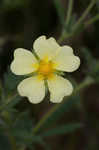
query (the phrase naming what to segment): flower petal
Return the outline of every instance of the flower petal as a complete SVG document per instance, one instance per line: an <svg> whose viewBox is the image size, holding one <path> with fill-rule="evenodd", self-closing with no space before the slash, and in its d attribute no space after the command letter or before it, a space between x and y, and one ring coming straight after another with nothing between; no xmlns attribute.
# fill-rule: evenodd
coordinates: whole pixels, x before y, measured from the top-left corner
<svg viewBox="0 0 99 150"><path fill-rule="evenodd" d="M52 38L46 39L46 36L41 36L36 40L35 41L33 47L38 56L42 59L43 59L47 57L50 61L53 57L54 56L57 54L58 50L59 48L60 50L60 47L54 38Z"/></svg>
<svg viewBox="0 0 99 150"><path fill-rule="evenodd" d="M72 85L68 80L56 75L55 75L53 79L48 80L48 86L50 93L50 101L54 103L60 103L62 100L64 96L68 96L72 93L73 89Z"/></svg>
<svg viewBox="0 0 99 150"><path fill-rule="evenodd" d="M75 56L73 53L73 51L71 47L67 46L63 46L62 48L61 46L61 51L59 53L56 57L56 58L53 59L53 62L55 62L59 65L56 66L57 71L58 70L69 72L72 72L76 70L76 68L77 70L80 64L80 60L79 57Z"/></svg>
<svg viewBox="0 0 99 150"><path fill-rule="evenodd" d="M28 97L28 98L30 102L35 104L40 103L43 99L45 95L45 88L44 81L42 80L38 80L37 76L33 77L31 77L23 80L18 86L18 91L21 96L25 96Z"/></svg>
<svg viewBox="0 0 99 150"><path fill-rule="evenodd" d="M15 50L14 55L14 59L11 65L11 71L17 75L23 75L31 73L35 71L36 69L35 65L37 62L37 61L33 54L31 54L33 53L27 50L22 48L19 48ZM33 66L34 64L34 68Z"/></svg>

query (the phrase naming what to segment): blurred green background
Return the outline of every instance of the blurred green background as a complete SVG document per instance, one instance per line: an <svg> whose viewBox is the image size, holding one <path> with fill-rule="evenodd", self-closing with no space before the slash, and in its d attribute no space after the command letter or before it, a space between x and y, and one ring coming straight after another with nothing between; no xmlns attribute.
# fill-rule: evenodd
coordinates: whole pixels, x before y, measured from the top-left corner
<svg viewBox="0 0 99 150"><path fill-rule="evenodd" d="M28 143L29 146L22 149L25 150L30 150L28 149L39 150L37 149L43 150L43 149L47 150L47 145L52 150L99 150L99 70L99 63L95 63L99 61L99 20L93 24L89 26L81 32L76 33L71 37L64 40L61 44L69 45L72 46L75 51L75 54L79 56L81 60L81 65L79 69L75 72L71 74L66 75L73 79L74 85L82 82L85 77L90 75L96 80L95 84L90 85L82 91L80 95L79 94L74 97L74 101L77 101L73 104L68 104L70 108L65 111L65 106L63 113L59 117L57 123L55 120L53 126L54 127L58 125L72 123L77 122L82 124L81 128L78 129L73 132L67 134L59 135L53 135L44 139L47 144L38 142L32 145ZM62 25L60 21L60 17L57 11L58 10L54 0L0 0L0 78L4 89L8 95L15 91L17 85L20 80L15 76L9 72L9 66L13 58L13 53L15 49L20 47L32 50L33 41L41 35L45 35L48 37L52 36L59 40L60 34L61 36ZM49 109L53 106L50 102L45 99L41 104L35 105L30 104L26 98L14 106L14 110L7 109L7 113L10 113L12 122L19 117L19 122L12 128L16 128L20 132L27 129L28 130L36 124L40 120L43 115L47 113ZM77 20L80 17L87 6L90 2L90 0L74 0L73 14ZM9 141L7 137L6 132L2 132L2 129L0 129L0 150L10 150L10 146ZM96 4L86 18L86 20L90 19L94 15L99 13L99 3L98 0ZM66 14L69 0L60 0L62 11ZM19 137L17 137L19 141L23 146L25 142L21 141ZM31 121L26 126L27 120ZM2 120L0 120L0 127L2 124ZM17 150L22 150L21 148Z"/></svg>

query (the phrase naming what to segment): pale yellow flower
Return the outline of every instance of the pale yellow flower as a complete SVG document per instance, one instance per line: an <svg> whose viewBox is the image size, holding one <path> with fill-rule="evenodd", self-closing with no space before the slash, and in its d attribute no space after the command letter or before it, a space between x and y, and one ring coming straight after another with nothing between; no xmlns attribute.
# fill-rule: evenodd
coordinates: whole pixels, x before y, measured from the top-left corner
<svg viewBox="0 0 99 150"><path fill-rule="evenodd" d="M21 48L16 49L14 53L14 59L11 65L11 71L17 75L31 75L28 78L23 80L18 86L18 91L21 96L25 96L28 97L29 101L32 103L40 103L43 99L45 96L45 81L47 81L48 87L50 94L50 101L54 103L58 103L61 102L64 96L68 96L72 93L73 89L73 87L71 83L66 79L65 79L57 74L58 71L68 72L72 72L76 70L79 67L80 63L80 59L76 56L73 53L73 51L71 47L67 46L59 46L55 39L53 38L46 39L46 37L44 36L40 36L34 43L33 48L36 55L33 54L33 53L25 49ZM39 59L37 59L36 54L37 55ZM35 75L33 74L35 71Z"/></svg>

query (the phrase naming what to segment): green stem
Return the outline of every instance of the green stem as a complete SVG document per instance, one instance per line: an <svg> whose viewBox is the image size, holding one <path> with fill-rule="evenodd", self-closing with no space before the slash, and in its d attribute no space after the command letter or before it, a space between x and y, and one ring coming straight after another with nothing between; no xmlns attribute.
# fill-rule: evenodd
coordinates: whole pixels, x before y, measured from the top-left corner
<svg viewBox="0 0 99 150"><path fill-rule="evenodd" d="M89 5L83 14L79 19L77 23L73 26L73 31L76 31L77 29L86 17L93 7L95 5L96 1L97 0L91 0L90 4Z"/></svg>
<svg viewBox="0 0 99 150"><path fill-rule="evenodd" d="M95 83L94 79L89 76L87 77L86 77L84 81L80 84L79 84L78 88L77 86L73 93L74 94L78 93L78 92L91 84Z"/></svg>
<svg viewBox="0 0 99 150"><path fill-rule="evenodd" d="M71 33L67 34L66 32L65 34L65 30L57 41L60 45L62 41L63 43L64 39L71 37L73 34Z"/></svg>
<svg viewBox="0 0 99 150"><path fill-rule="evenodd" d="M86 22L85 25L86 27L90 25L91 24L92 24L98 20L99 20L99 14L96 15L96 16Z"/></svg>
<svg viewBox="0 0 99 150"><path fill-rule="evenodd" d="M55 112L56 110L60 108L61 105L64 105L64 100L62 103L58 104L57 104L54 106L52 108L48 113L43 116L43 117L36 126L33 130L33 134L37 133L41 127L42 127L46 120L47 119L51 116L51 114ZM79 85L74 91L72 95L73 96L89 85L94 83L94 80L90 77L88 77L80 84Z"/></svg>
<svg viewBox="0 0 99 150"><path fill-rule="evenodd" d="M71 33L67 33L65 32L67 31L63 30L61 35L59 39L58 38L58 43L62 43L60 42L64 41L64 39L72 37L77 29L82 23L83 21L91 10L95 4L96 2L96 0L91 0L90 4L89 5L83 14L79 19L77 23L73 26L72 31ZM71 14L72 12L73 0L70 0L69 5L68 11L67 14L66 24L68 24L70 20ZM94 18L85 23L85 27L86 26L94 22L99 19L99 15L98 17L99 14Z"/></svg>
<svg viewBox="0 0 99 150"><path fill-rule="evenodd" d="M63 26L64 20L64 16L65 18L64 13L64 8L62 7L61 0L53 0L56 10L60 20L61 25Z"/></svg>
<svg viewBox="0 0 99 150"><path fill-rule="evenodd" d="M48 113L43 116L43 117L36 126L33 130L33 134L35 134L37 131L38 133L38 131L43 124L46 120L48 118L49 118L50 115L57 109L58 109L58 108L60 104L57 104L53 107L52 108Z"/></svg>
<svg viewBox="0 0 99 150"><path fill-rule="evenodd" d="M8 135L9 139L12 149L13 150L19 150L17 148L16 141L14 137L11 133L10 128L11 130L12 126L11 124L12 124L8 113L4 112L6 113L1 115L4 115L2 117L7 126L6 131Z"/></svg>
<svg viewBox="0 0 99 150"><path fill-rule="evenodd" d="M69 0L68 10L66 20L66 25L68 25L69 24L72 12L73 4L73 0Z"/></svg>
<svg viewBox="0 0 99 150"><path fill-rule="evenodd" d="M66 25L68 25L70 21L70 16L71 18L73 4L73 0L70 0L69 2L67 15L66 20ZM65 30L64 30L64 27L61 35L59 39L58 38L58 43L60 43L65 39L70 37L71 36L71 32L70 35L68 32L67 34Z"/></svg>
<svg viewBox="0 0 99 150"><path fill-rule="evenodd" d="M57 41L60 45L61 43L65 38L64 34L63 36L62 34L59 39Z"/></svg>
<svg viewBox="0 0 99 150"><path fill-rule="evenodd" d="M18 94L16 92L15 94L8 98L6 102L7 103L2 104L0 107L0 111L1 111L9 105L16 96L17 98Z"/></svg>

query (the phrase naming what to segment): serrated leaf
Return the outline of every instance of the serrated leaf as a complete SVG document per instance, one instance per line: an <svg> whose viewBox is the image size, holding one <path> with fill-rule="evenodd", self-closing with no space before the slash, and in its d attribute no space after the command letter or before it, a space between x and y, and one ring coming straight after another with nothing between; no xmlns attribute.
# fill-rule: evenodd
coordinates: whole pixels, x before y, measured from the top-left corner
<svg viewBox="0 0 99 150"><path fill-rule="evenodd" d="M53 129L49 130L44 133L40 134L42 138L43 137L47 137L55 135L64 134L70 133L78 129L79 128L81 128L81 124L77 123L72 124L62 125Z"/></svg>

